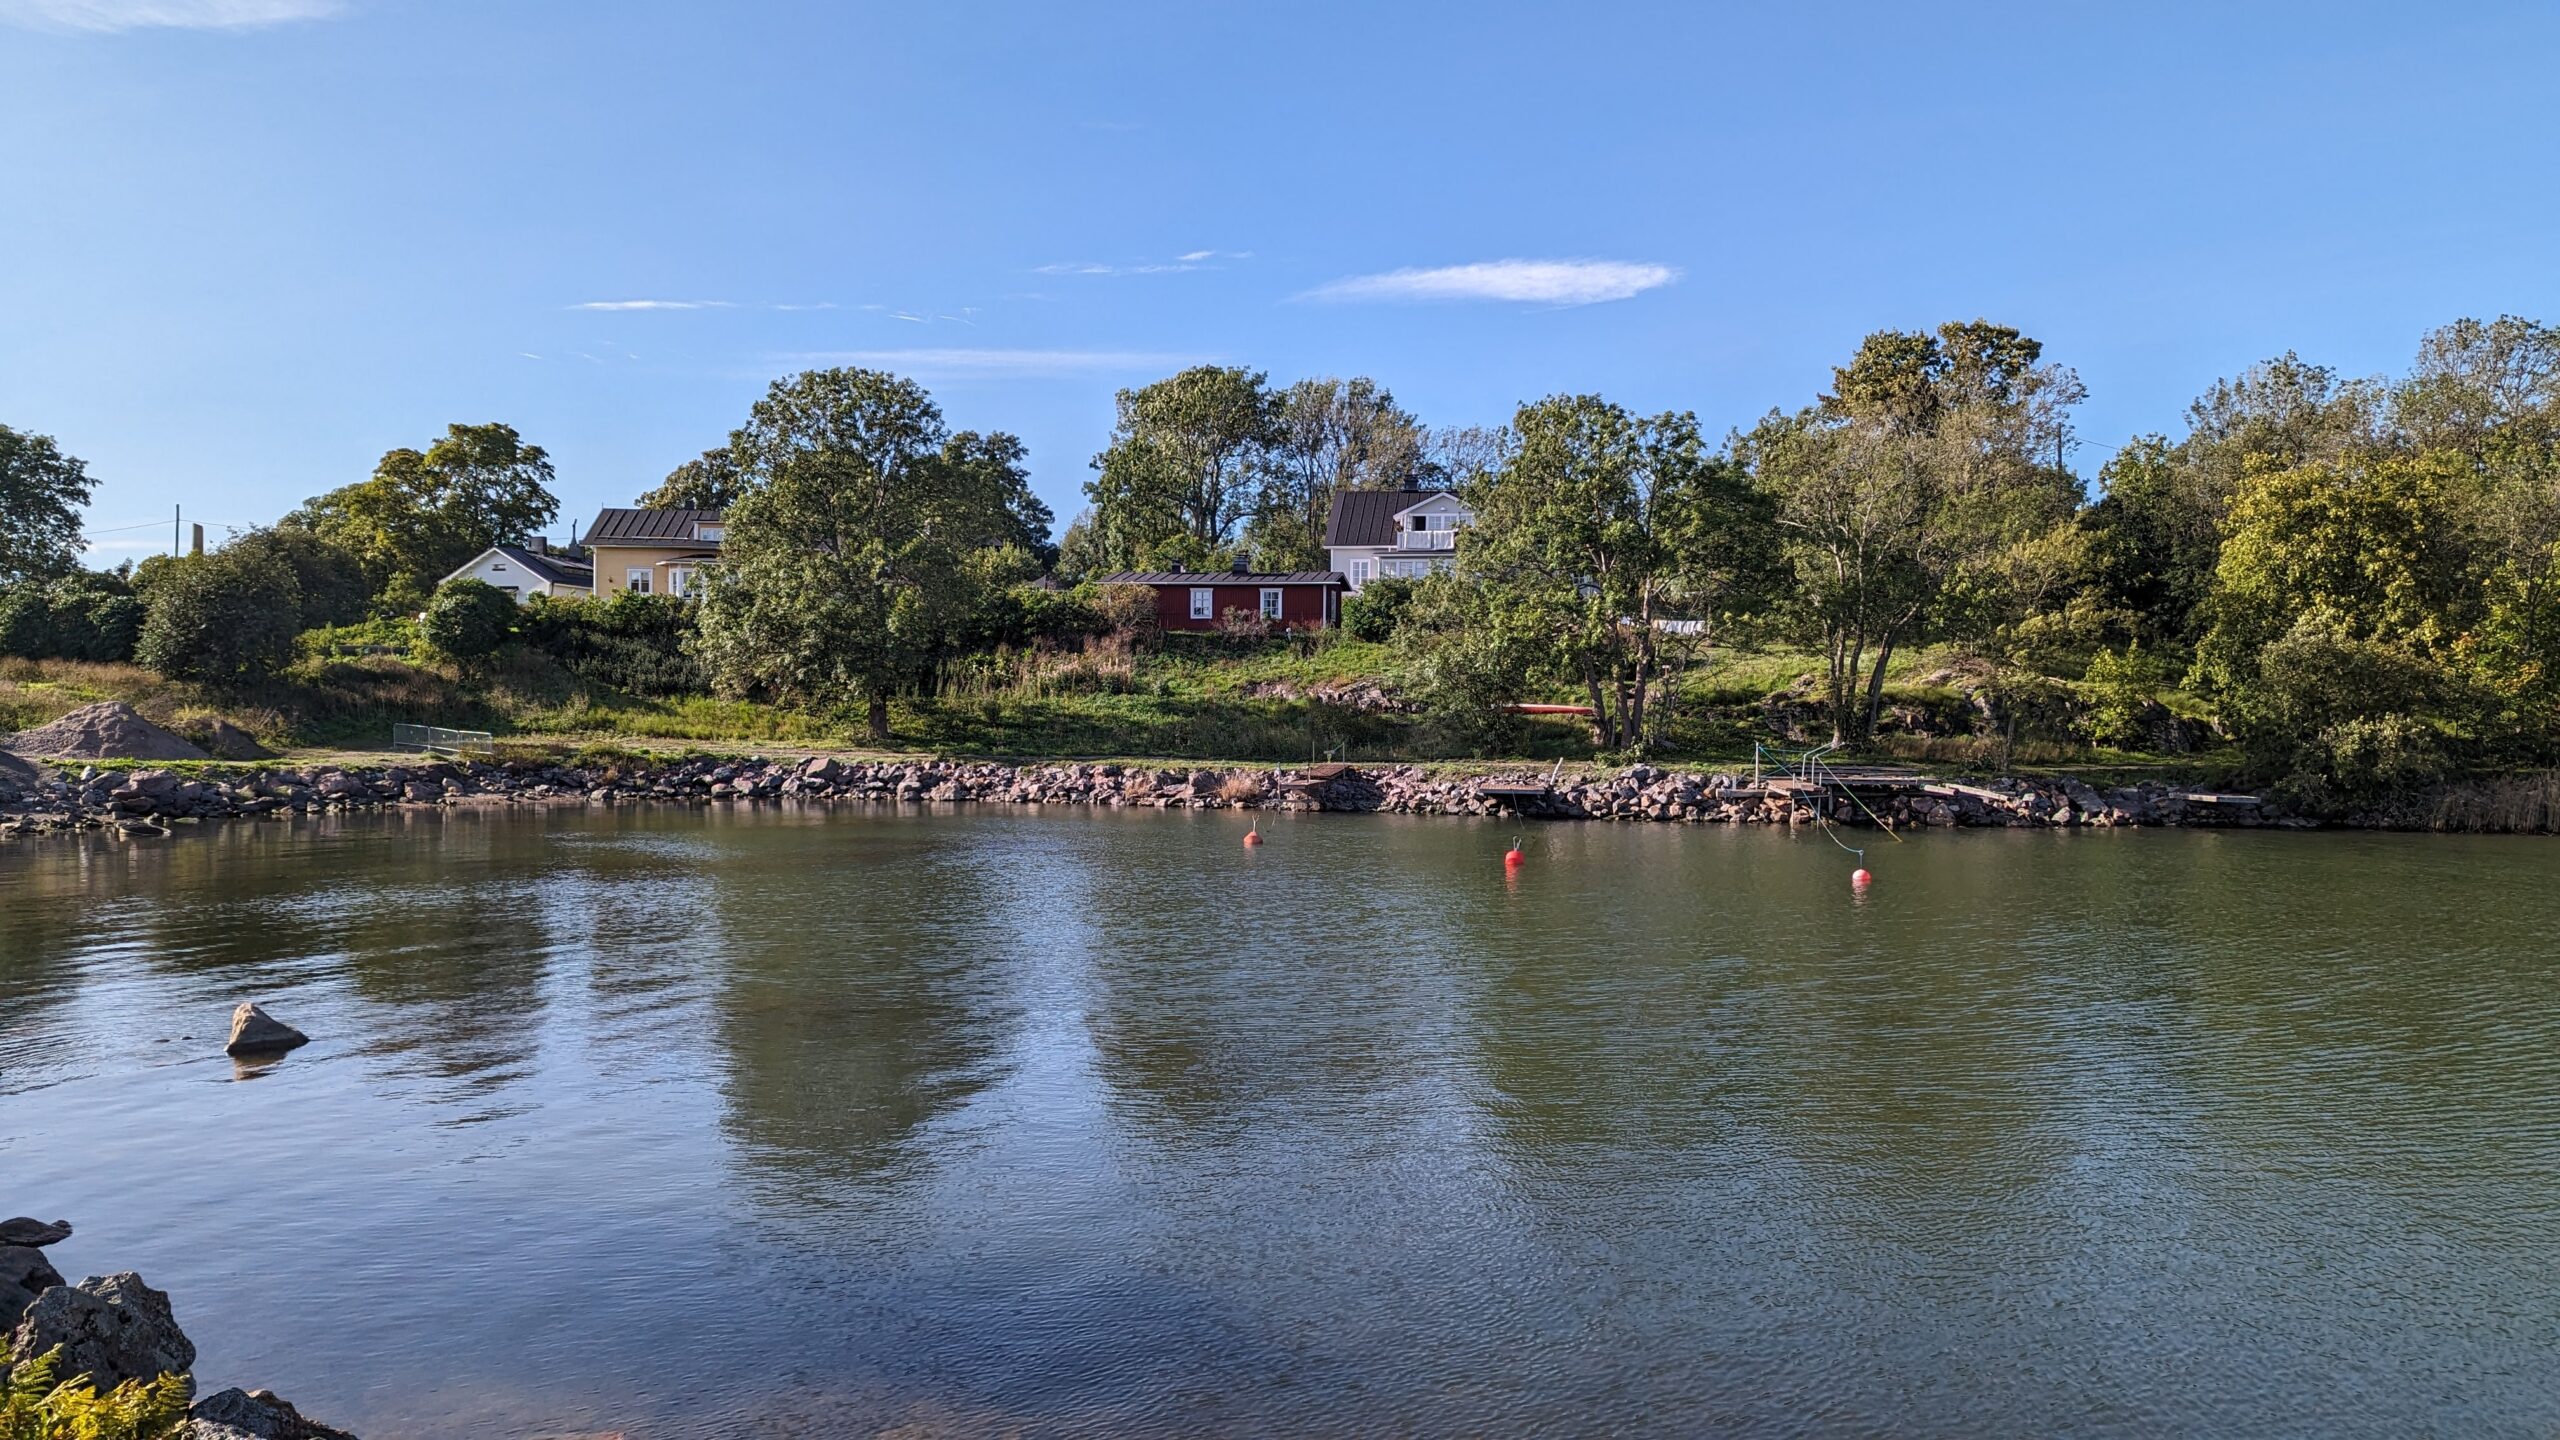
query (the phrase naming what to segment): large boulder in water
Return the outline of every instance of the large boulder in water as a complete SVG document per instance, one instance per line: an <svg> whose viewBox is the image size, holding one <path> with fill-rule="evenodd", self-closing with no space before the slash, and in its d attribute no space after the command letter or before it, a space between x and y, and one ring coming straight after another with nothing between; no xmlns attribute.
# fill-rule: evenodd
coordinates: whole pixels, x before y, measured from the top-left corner
<svg viewBox="0 0 2560 1440"><path fill-rule="evenodd" d="M237 1056L276 1054L308 1043L308 1037L298 1030L276 1019L252 1002L243 1002L235 1008L226 1053Z"/></svg>
<svg viewBox="0 0 2560 1440"><path fill-rule="evenodd" d="M175 1440L358 1440L352 1434L305 1418L289 1403L268 1390L244 1391L234 1387L207 1397L191 1407L187 1421L176 1433Z"/></svg>
<svg viewBox="0 0 2560 1440"><path fill-rule="evenodd" d="M44 1222L27 1217L15 1217L0 1221L0 1246L40 1247L57 1243L68 1238L74 1231L69 1221Z"/></svg>
<svg viewBox="0 0 2560 1440"><path fill-rule="evenodd" d="M170 760L210 758L202 748L150 722L122 701L108 701L81 707L45 725L16 733L7 747L25 755L55 758Z"/></svg>
<svg viewBox="0 0 2560 1440"><path fill-rule="evenodd" d="M13 1366L31 1361L58 1347L64 1351L56 1376L58 1382L86 1378L101 1392L130 1379L148 1381L164 1374L190 1372L196 1357L196 1348L177 1326L166 1294L148 1286L136 1273L124 1272L112 1276L88 1278L76 1286L56 1285L42 1292L21 1316L12 1337L8 1357Z"/></svg>

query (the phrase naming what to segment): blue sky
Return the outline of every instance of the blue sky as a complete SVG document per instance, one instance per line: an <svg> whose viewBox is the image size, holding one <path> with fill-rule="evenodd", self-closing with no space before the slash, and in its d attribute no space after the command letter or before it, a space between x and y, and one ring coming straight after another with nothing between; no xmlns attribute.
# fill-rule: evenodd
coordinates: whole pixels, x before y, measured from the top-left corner
<svg viewBox="0 0 2560 1440"><path fill-rule="evenodd" d="M1640 409L1692 408L1713 432L1810 398L1866 331L1983 316L2024 327L2085 378L2083 473L2134 432L2167 428L2212 379L2287 348L2358 374L2401 369L2430 325L2505 311L2560 321L2560 128L2548 101L2560 11L2541 5L2049 6L675 4L643 0L0 0L0 422L51 434L93 466L101 562L164 543L171 504L218 524L257 524L457 421L507 420L554 455L566 520L630 498L734 427L770 378L817 363L880 364L929 383L955 427L1014 430L1063 524L1110 426L1112 390L1206 359L1299 375L1370 373L1433 423L1492 423L1539 394L1594 390Z"/></svg>

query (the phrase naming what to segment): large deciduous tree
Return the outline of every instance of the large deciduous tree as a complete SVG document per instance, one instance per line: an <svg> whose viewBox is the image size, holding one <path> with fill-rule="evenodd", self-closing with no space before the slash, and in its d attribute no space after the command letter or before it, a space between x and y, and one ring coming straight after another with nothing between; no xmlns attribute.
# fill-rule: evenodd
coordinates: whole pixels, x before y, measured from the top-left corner
<svg viewBox="0 0 2560 1440"><path fill-rule="evenodd" d="M707 450L697 458L681 463L654 489L637 497L635 503L642 508L723 510L741 494L745 477L731 449L725 446Z"/></svg>
<svg viewBox="0 0 2560 1440"><path fill-rule="evenodd" d="M1522 406L1515 418L1516 447L1503 465L1462 491L1474 516L1449 577L1426 583L1426 590L1460 592L1470 603L1453 606L1445 593L1422 609L1443 622L1424 629L1417 643L1453 648L1427 661L1448 672L1458 654L1527 667L1522 677L1569 683L1593 706L1596 738L1609 749L1639 745L1665 671L1662 621L1709 621L1767 550L1765 509L1738 471L1703 445L1694 415L1671 413L1644 419L1595 396L1561 396Z"/></svg>
<svg viewBox="0 0 2560 1440"><path fill-rule="evenodd" d="M928 393L912 381L877 371L835 368L777 380L732 445L747 484L728 512L721 561L707 576L696 645L717 686L730 693L759 691L797 703L860 703L873 741L888 739L890 698L920 678L945 642L993 589L1035 570L1023 537L1046 526L1045 511L1033 511L1012 436L952 435Z"/></svg>
<svg viewBox="0 0 2560 1440"><path fill-rule="evenodd" d="M52 438L0 425L0 585L57 573L75 565L82 551L79 513L90 497L92 485L83 462L61 452Z"/></svg>
<svg viewBox="0 0 2560 1440"><path fill-rule="evenodd" d="M373 477L314 498L285 518L285 524L315 531L358 556L374 594L420 599L447 574L491 544L518 542L548 524L559 512L549 486L555 475L546 453L505 424L450 425L446 434L423 451L403 448L385 453Z"/></svg>
<svg viewBox="0 0 2560 1440"><path fill-rule="evenodd" d="M1934 333L1878 331L1834 375L1833 393L1796 415L1773 415L1737 443L1737 452L1771 500L1796 583L1792 614L1808 638L1824 648L1835 739L1865 738L1874 729L1886 673L1896 650L1949 633L1987 633L2013 599L2002 578L2016 572L2018 547L2045 540L2072 516L2082 492L2065 465L2070 409L2085 393L2070 370L2042 362L2040 343L2009 327L1978 321L1943 325Z"/></svg>
<svg viewBox="0 0 2560 1440"><path fill-rule="evenodd" d="M1393 490L1416 486L1426 472L1430 438L1417 418L1396 403L1391 393L1366 377L1344 380L1328 377L1298 381L1274 397L1273 431L1262 460L1259 492L1249 535L1259 565L1278 571L1322 568L1324 531L1334 496L1343 490Z"/></svg>
<svg viewBox="0 0 2560 1440"><path fill-rule="evenodd" d="M1240 527L1256 511L1264 457L1277 435L1277 407L1261 373L1234 367L1198 366L1144 387L1119 392L1117 422L1109 446L1092 461L1095 476L1087 485L1094 552L1106 566L1207 563L1236 539Z"/></svg>
<svg viewBox="0 0 2560 1440"><path fill-rule="evenodd" d="M210 555L180 557L149 585L135 659L162 675L227 687L265 680L289 661L301 626L302 597L292 568L279 554L257 547L227 547Z"/></svg>

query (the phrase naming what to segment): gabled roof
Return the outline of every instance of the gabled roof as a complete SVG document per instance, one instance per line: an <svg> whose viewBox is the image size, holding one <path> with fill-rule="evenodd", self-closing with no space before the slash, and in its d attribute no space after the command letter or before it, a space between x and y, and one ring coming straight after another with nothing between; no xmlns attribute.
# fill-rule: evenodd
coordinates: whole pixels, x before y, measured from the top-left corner
<svg viewBox="0 0 2560 1440"><path fill-rule="evenodd" d="M1154 586L1213 586L1347 585L1346 579L1339 572L1241 572L1214 570L1191 571L1121 572L1095 578L1096 584L1142 584Z"/></svg>
<svg viewBox="0 0 2560 1440"><path fill-rule="evenodd" d="M593 575L592 567L588 562L559 554L537 553L520 546L503 544L490 547L474 556L445 579L450 581L475 568L492 555L500 556L519 566L528 574L547 583L591 588Z"/></svg>
<svg viewBox="0 0 2560 1440"><path fill-rule="evenodd" d="M1392 547L1396 542L1395 517L1421 504L1440 498L1456 499L1450 491L1336 491L1328 518L1325 545Z"/></svg>
<svg viewBox="0 0 2560 1440"><path fill-rule="evenodd" d="M722 511L710 509L661 509L607 508L600 511L591 529L583 538L587 545L663 545L667 543L717 545L714 541L697 540L696 526L721 523Z"/></svg>
<svg viewBox="0 0 2560 1440"><path fill-rule="evenodd" d="M517 546L501 545L492 548L499 554L520 565L528 572L550 583L577 586L591 586L593 575L592 565L585 561L547 552L539 553Z"/></svg>

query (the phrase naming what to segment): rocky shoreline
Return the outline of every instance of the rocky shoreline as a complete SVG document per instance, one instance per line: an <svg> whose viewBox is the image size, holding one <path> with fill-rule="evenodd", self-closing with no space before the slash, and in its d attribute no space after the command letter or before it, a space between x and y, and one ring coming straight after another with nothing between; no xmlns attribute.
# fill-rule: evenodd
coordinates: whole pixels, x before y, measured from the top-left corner
<svg viewBox="0 0 2560 1440"><path fill-rule="evenodd" d="M47 1262L43 1249L71 1237L71 1224L18 1217L0 1222L0 1384L28 1366L49 1374L53 1386L84 1386L101 1396L128 1382L147 1386L173 1376L180 1402L193 1400L169 1432L170 1440L357 1440L352 1434L303 1417L290 1403L268 1391L232 1388L195 1400L191 1372L198 1350L177 1324L169 1296L130 1271L69 1283Z"/></svg>
<svg viewBox="0 0 2560 1440"><path fill-rule="evenodd" d="M383 810L550 804L748 805L774 803L1070 805L1115 808L1250 809L1671 823L1889 825L1899 828L2307 825L2272 813L2253 796L2210 794L2159 782L2103 790L2074 780L2005 779L1978 785L1918 780L1859 790L1755 781L1747 775L1633 766L1604 775L1557 777L1513 767L1435 774L1421 766L1321 766L1298 769L1145 767L1107 763L1002 763L752 756L578 765L551 761L431 759L373 767L247 765L212 773L43 763L16 777L0 772L0 838L93 832L148 838L208 820L270 819Z"/></svg>

